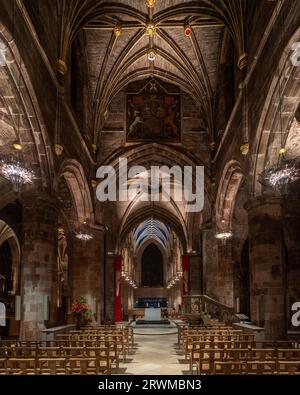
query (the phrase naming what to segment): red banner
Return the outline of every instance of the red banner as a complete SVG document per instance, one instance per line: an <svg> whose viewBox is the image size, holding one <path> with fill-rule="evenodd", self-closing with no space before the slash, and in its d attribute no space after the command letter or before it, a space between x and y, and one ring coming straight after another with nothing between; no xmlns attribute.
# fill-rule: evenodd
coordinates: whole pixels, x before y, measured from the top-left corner
<svg viewBox="0 0 300 395"><path fill-rule="evenodd" d="M182 255L182 271L183 275L182 280L182 291L181 293L182 297L188 294L189 292L189 269L190 265L189 256L184 255L183 257Z"/></svg>
<svg viewBox="0 0 300 395"><path fill-rule="evenodd" d="M122 321L122 304L121 297L121 275L122 265L121 256L116 256L115 259L115 322L119 322Z"/></svg>

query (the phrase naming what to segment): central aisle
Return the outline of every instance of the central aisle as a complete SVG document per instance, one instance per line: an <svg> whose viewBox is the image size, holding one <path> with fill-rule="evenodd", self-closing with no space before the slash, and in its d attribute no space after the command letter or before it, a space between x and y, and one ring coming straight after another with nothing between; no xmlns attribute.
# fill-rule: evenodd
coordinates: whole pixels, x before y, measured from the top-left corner
<svg viewBox="0 0 300 395"><path fill-rule="evenodd" d="M177 334L175 331L169 331L163 328L139 329L135 331L139 333L134 336L135 343L137 348L134 354L128 357L130 360L132 357L132 362L120 365L126 367L126 370L124 374L145 375L181 375L185 365L181 365L178 360L180 356L176 354Z"/></svg>

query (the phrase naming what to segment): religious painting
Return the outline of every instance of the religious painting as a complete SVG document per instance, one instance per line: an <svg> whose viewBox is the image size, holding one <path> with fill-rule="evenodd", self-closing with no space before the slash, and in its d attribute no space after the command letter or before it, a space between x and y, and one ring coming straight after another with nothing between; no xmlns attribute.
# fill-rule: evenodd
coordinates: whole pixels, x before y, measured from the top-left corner
<svg viewBox="0 0 300 395"><path fill-rule="evenodd" d="M126 131L127 141L131 142L140 141L163 141L180 142L181 124L180 94L176 93L170 93L159 83L155 80L150 80L139 93L127 93L127 114Z"/></svg>

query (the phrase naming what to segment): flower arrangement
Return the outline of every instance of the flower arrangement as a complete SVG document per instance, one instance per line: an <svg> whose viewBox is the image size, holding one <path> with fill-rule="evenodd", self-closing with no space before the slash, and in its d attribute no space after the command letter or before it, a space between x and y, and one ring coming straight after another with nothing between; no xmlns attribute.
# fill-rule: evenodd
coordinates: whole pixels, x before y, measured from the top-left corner
<svg viewBox="0 0 300 395"><path fill-rule="evenodd" d="M83 321L87 322L91 321L91 315L92 313L89 307L85 298L81 296L72 304L71 310L72 314L76 319L77 328L82 322Z"/></svg>

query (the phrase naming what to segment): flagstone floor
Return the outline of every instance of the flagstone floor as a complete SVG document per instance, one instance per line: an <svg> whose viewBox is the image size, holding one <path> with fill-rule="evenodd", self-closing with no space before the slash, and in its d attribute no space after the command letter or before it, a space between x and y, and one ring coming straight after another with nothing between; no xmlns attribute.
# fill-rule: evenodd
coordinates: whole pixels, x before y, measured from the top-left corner
<svg viewBox="0 0 300 395"><path fill-rule="evenodd" d="M135 340L136 348L134 354L128 356L128 362L120 364L122 374L129 375L181 375L188 370L188 365L182 363L184 357L178 353L177 344L177 334L174 330L171 332L163 328L142 328L144 329L139 328L138 331L139 334L135 334Z"/></svg>

